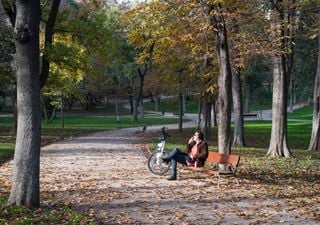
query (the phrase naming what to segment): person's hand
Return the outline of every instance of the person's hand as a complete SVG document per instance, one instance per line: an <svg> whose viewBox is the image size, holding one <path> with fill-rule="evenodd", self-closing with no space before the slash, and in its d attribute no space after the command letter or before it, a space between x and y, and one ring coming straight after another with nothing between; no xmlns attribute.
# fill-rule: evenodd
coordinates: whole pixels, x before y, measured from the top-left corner
<svg viewBox="0 0 320 225"><path fill-rule="evenodd" d="M193 136L189 139L188 143L190 144L193 140L194 142L194 136Z"/></svg>

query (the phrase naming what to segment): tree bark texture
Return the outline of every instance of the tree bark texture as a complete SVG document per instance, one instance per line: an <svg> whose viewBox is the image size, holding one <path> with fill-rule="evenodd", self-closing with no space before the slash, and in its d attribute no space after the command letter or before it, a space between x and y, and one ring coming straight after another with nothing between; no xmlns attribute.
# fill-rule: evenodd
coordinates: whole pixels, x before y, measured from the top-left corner
<svg viewBox="0 0 320 225"><path fill-rule="evenodd" d="M273 66L273 94L272 117L272 126L270 143L267 155L278 157L291 157L292 155L291 151L288 146L287 139L287 105L288 83L288 78L286 68L286 62L285 56L283 52L285 46L284 39L284 30L283 26L284 16L282 0L276 0L274 6L272 16L271 27L273 31L273 37L272 35L274 49L277 51L272 58Z"/></svg>
<svg viewBox="0 0 320 225"><path fill-rule="evenodd" d="M40 4L39 0L30 0L24 1L18 0L16 3L16 17L14 30L15 30L16 39L15 43L16 47L17 67L17 94L18 122L16 144L14 158L14 168L12 186L8 204L24 205L30 207L39 207L40 202L39 191L39 175L40 153L40 129L41 125L40 102L39 56L39 34L40 12Z"/></svg>
<svg viewBox="0 0 320 225"><path fill-rule="evenodd" d="M318 47L318 55L317 70L315 78L314 88L313 107L313 115L312 130L311 137L309 145L308 150L319 151L320 149L320 26L319 28Z"/></svg>
<svg viewBox="0 0 320 225"><path fill-rule="evenodd" d="M232 91L233 99L234 119L234 132L233 145L238 146L245 146L244 131L243 107L242 100L241 82L240 73L240 68L235 68L233 73L232 76Z"/></svg>
<svg viewBox="0 0 320 225"><path fill-rule="evenodd" d="M215 39L217 56L219 64L219 70L218 87L219 91L218 96L218 100L219 104L218 109L218 143L219 153L227 154L231 154L231 117L232 95L232 78L227 38L227 32L225 23L223 15L221 11L221 5L217 4L213 8L215 11L215 15L212 16L211 19L215 27Z"/></svg>
<svg viewBox="0 0 320 225"><path fill-rule="evenodd" d="M139 105L141 101L143 93L144 81L145 75L147 71L147 68L142 72L140 68L138 70L140 84L139 87L138 95L134 105L133 116L132 121L134 122L138 122L138 111Z"/></svg>
<svg viewBox="0 0 320 225"><path fill-rule="evenodd" d="M203 98L203 94L201 93L199 98L198 109L198 117L197 124L197 128L199 131L201 127L202 115L202 106Z"/></svg>
<svg viewBox="0 0 320 225"><path fill-rule="evenodd" d="M202 118L203 118L202 122L201 131L203 132L205 140L208 140L211 134L211 108L212 104L211 101L203 101L202 108Z"/></svg>
<svg viewBox="0 0 320 225"><path fill-rule="evenodd" d="M233 145L238 146L243 146L245 145L244 136L244 127L243 112L242 95L241 76L239 62L240 64L240 55L239 51L236 46L235 48L234 46L233 55L233 59L234 65L232 71L232 90L233 104L234 132ZM233 31L237 34L239 34L239 28L238 23L236 19L232 19L232 27ZM239 42L238 38L234 41Z"/></svg>
<svg viewBox="0 0 320 225"><path fill-rule="evenodd" d="M251 91L250 82L248 77L245 77L245 103L244 110L246 113L250 112L250 107Z"/></svg>
<svg viewBox="0 0 320 225"><path fill-rule="evenodd" d="M144 99L143 95L142 94L140 101L140 118L144 118L144 101L143 103Z"/></svg>
<svg viewBox="0 0 320 225"><path fill-rule="evenodd" d="M217 123L218 125L217 120L217 113L216 106L216 102L217 101L213 100L212 105L212 121L213 119L212 123L214 127L217 127Z"/></svg>

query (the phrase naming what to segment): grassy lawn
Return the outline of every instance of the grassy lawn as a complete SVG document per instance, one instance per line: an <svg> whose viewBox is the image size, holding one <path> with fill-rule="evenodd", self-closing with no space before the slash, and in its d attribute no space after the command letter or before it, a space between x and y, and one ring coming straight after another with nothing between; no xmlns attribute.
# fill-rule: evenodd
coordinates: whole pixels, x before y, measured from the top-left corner
<svg viewBox="0 0 320 225"><path fill-rule="evenodd" d="M292 113L288 113L288 118L291 119L295 119L308 120L312 120L313 116L313 106L305 106L307 107L300 108L296 110Z"/></svg>

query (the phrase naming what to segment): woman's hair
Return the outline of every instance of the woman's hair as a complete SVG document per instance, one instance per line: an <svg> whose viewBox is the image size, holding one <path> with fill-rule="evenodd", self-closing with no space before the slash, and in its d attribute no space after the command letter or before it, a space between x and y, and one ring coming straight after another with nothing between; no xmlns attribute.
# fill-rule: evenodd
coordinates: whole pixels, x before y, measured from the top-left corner
<svg viewBox="0 0 320 225"><path fill-rule="evenodd" d="M199 131L197 131L195 132L199 134L199 139L203 141L204 140L204 136L203 132Z"/></svg>

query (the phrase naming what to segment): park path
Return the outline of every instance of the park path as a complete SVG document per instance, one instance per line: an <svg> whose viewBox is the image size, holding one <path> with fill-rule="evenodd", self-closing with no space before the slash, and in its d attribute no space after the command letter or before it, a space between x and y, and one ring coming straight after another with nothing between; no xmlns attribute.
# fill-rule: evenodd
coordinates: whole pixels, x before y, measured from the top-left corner
<svg viewBox="0 0 320 225"><path fill-rule="evenodd" d="M269 190L274 187L270 184L261 184L257 181L241 178L241 184L238 188L233 180L225 180L221 188L217 189L217 180L213 177L180 169L177 181L168 181L163 177L155 176L149 173L146 166L146 158L141 149L142 140L141 128L132 128L119 130L100 132L90 135L71 139L43 147L41 153L41 191L54 198L42 200L42 204L47 205L52 204L52 199L57 199L58 203L67 204L92 218L100 224L219 224L318 224L313 220L308 218L288 197L269 195ZM12 162L9 162L0 167L0 180L10 185L10 180L12 172ZM160 126L148 127L147 131L159 131ZM287 187L276 187L281 190L285 191Z"/></svg>

